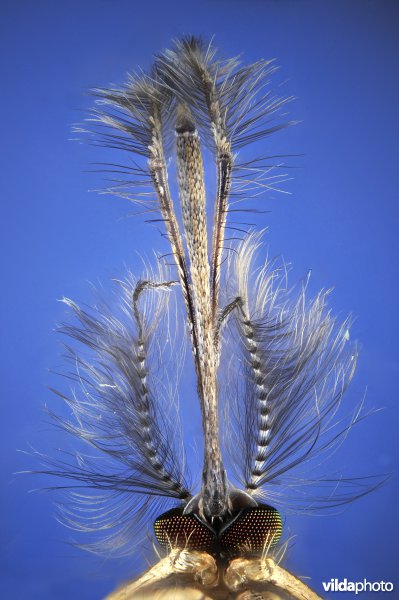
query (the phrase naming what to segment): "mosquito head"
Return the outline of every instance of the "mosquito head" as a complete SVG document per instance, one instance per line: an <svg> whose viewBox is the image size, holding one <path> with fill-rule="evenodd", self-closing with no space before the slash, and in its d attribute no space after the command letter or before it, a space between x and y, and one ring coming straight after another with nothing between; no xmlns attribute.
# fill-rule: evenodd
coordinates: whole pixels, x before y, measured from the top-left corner
<svg viewBox="0 0 399 600"><path fill-rule="evenodd" d="M155 521L154 526L155 534L159 543L166 547L182 547L192 550L203 550L222 555L233 555L240 552L244 549L249 553L262 553L265 547L274 546L279 541L282 531L282 522L280 514L274 507L264 504L258 504L250 495L245 492L234 488L230 490L229 497L230 508L228 514L223 517L214 516L210 518L204 517L201 513L202 498L199 493L195 496L183 507L173 509L159 516Z"/></svg>

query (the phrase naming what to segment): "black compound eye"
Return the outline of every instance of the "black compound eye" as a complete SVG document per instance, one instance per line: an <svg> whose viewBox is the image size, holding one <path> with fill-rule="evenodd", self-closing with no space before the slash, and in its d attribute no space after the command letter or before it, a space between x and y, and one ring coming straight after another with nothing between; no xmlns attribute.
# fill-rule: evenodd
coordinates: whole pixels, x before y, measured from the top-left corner
<svg viewBox="0 0 399 600"><path fill-rule="evenodd" d="M215 532L200 520L196 515L192 514L183 515L183 509L179 508L175 508L159 516L154 523L154 529L157 540L162 545L168 547L180 547L195 550L206 550L213 546L216 540L216 536Z"/></svg>
<svg viewBox="0 0 399 600"><path fill-rule="evenodd" d="M250 552L258 553L263 551L267 548L276 544L280 539L282 532L282 521L279 512L273 507L266 505L258 505L260 506L246 508L239 512L236 518L222 529L219 536L219 542L224 549L230 552L242 551L244 549Z"/></svg>

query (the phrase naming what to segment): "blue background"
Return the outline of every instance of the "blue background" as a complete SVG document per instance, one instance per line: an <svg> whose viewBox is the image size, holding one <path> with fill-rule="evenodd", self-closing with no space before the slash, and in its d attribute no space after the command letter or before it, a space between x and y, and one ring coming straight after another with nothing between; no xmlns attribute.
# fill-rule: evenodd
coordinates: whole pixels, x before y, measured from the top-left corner
<svg viewBox="0 0 399 600"><path fill-rule="evenodd" d="M2 2L0 13L2 184L1 291L1 439L1 597L43 600L102 597L120 581L136 574L145 566L138 557L116 561L95 557L68 544L71 534L55 521L51 493L27 493L49 482L12 474L27 467L29 458L15 450L26 450L29 443L44 450L64 444L61 437L47 426L40 407L55 402L46 388L51 379L47 367L57 368L62 362L59 341L52 331L65 312L56 300L65 295L82 302L90 298L88 282L103 281L127 267L141 269L136 252L164 247L156 230L129 216L132 208L121 200L86 192L100 184L100 177L85 172L90 162L106 160L107 152L69 142L71 124L80 120L92 101L84 93L91 87L124 82L126 72L150 64L152 55L170 44L171 37L192 33L212 37L227 57L243 52L246 62L275 56L281 68L276 77L285 94L298 97L289 109L292 117L304 122L275 136L271 142L272 153L304 154L295 161L294 180L286 184L291 196L279 194L264 200L269 213L258 220L269 226L270 253L293 263L292 284L312 269L312 289L335 286L331 307L342 316L351 311L356 318L351 335L361 344L360 364L349 396L354 402L367 390L367 406L386 408L354 431L339 458L353 473L397 473L398 445L398 209L398 107L399 3L395 1L341 0L217 0L193 3L173 2L94 1L24 2ZM296 536L286 563L297 574L309 576L316 590L332 577L392 581L397 585L398 485L396 475L381 490L327 517L290 516L286 524ZM198 426L190 422L185 430L188 437L198 435Z"/></svg>

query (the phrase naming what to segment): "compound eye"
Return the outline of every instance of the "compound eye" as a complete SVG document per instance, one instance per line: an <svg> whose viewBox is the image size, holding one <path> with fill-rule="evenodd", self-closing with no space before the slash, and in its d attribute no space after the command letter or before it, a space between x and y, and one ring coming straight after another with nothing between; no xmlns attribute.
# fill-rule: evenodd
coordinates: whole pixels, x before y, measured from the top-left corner
<svg viewBox="0 0 399 600"><path fill-rule="evenodd" d="M219 540L224 549L230 552L245 551L253 553L259 553L270 547L276 545L280 538L282 533L282 521L279 512L273 507L266 505L259 505L256 507L249 507L239 512L236 518L222 529L219 536Z"/></svg>
<svg viewBox="0 0 399 600"><path fill-rule="evenodd" d="M206 550L213 546L216 540L216 536L215 532L200 520L196 515L192 514L183 515L183 508L175 508L164 513L157 518L154 523L154 529L157 540L162 546L169 547L180 547L192 550Z"/></svg>

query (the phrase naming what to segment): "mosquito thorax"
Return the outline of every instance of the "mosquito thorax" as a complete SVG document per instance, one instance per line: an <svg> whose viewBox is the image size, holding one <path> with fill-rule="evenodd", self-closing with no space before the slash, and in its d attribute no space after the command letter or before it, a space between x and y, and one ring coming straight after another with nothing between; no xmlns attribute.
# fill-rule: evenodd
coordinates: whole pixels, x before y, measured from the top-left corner
<svg viewBox="0 0 399 600"><path fill-rule="evenodd" d="M162 514L154 521L154 529L157 540L161 545L169 548L174 547L180 547L192 550L203 550L220 555L233 554L245 552L249 554L262 552L269 547L276 545L282 534L282 520L278 511L270 505L257 503L248 493L238 490L232 490L229 496L231 508L223 518L207 518L199 514L200 495L195 496L184 506L178 507Z"/></svg>

